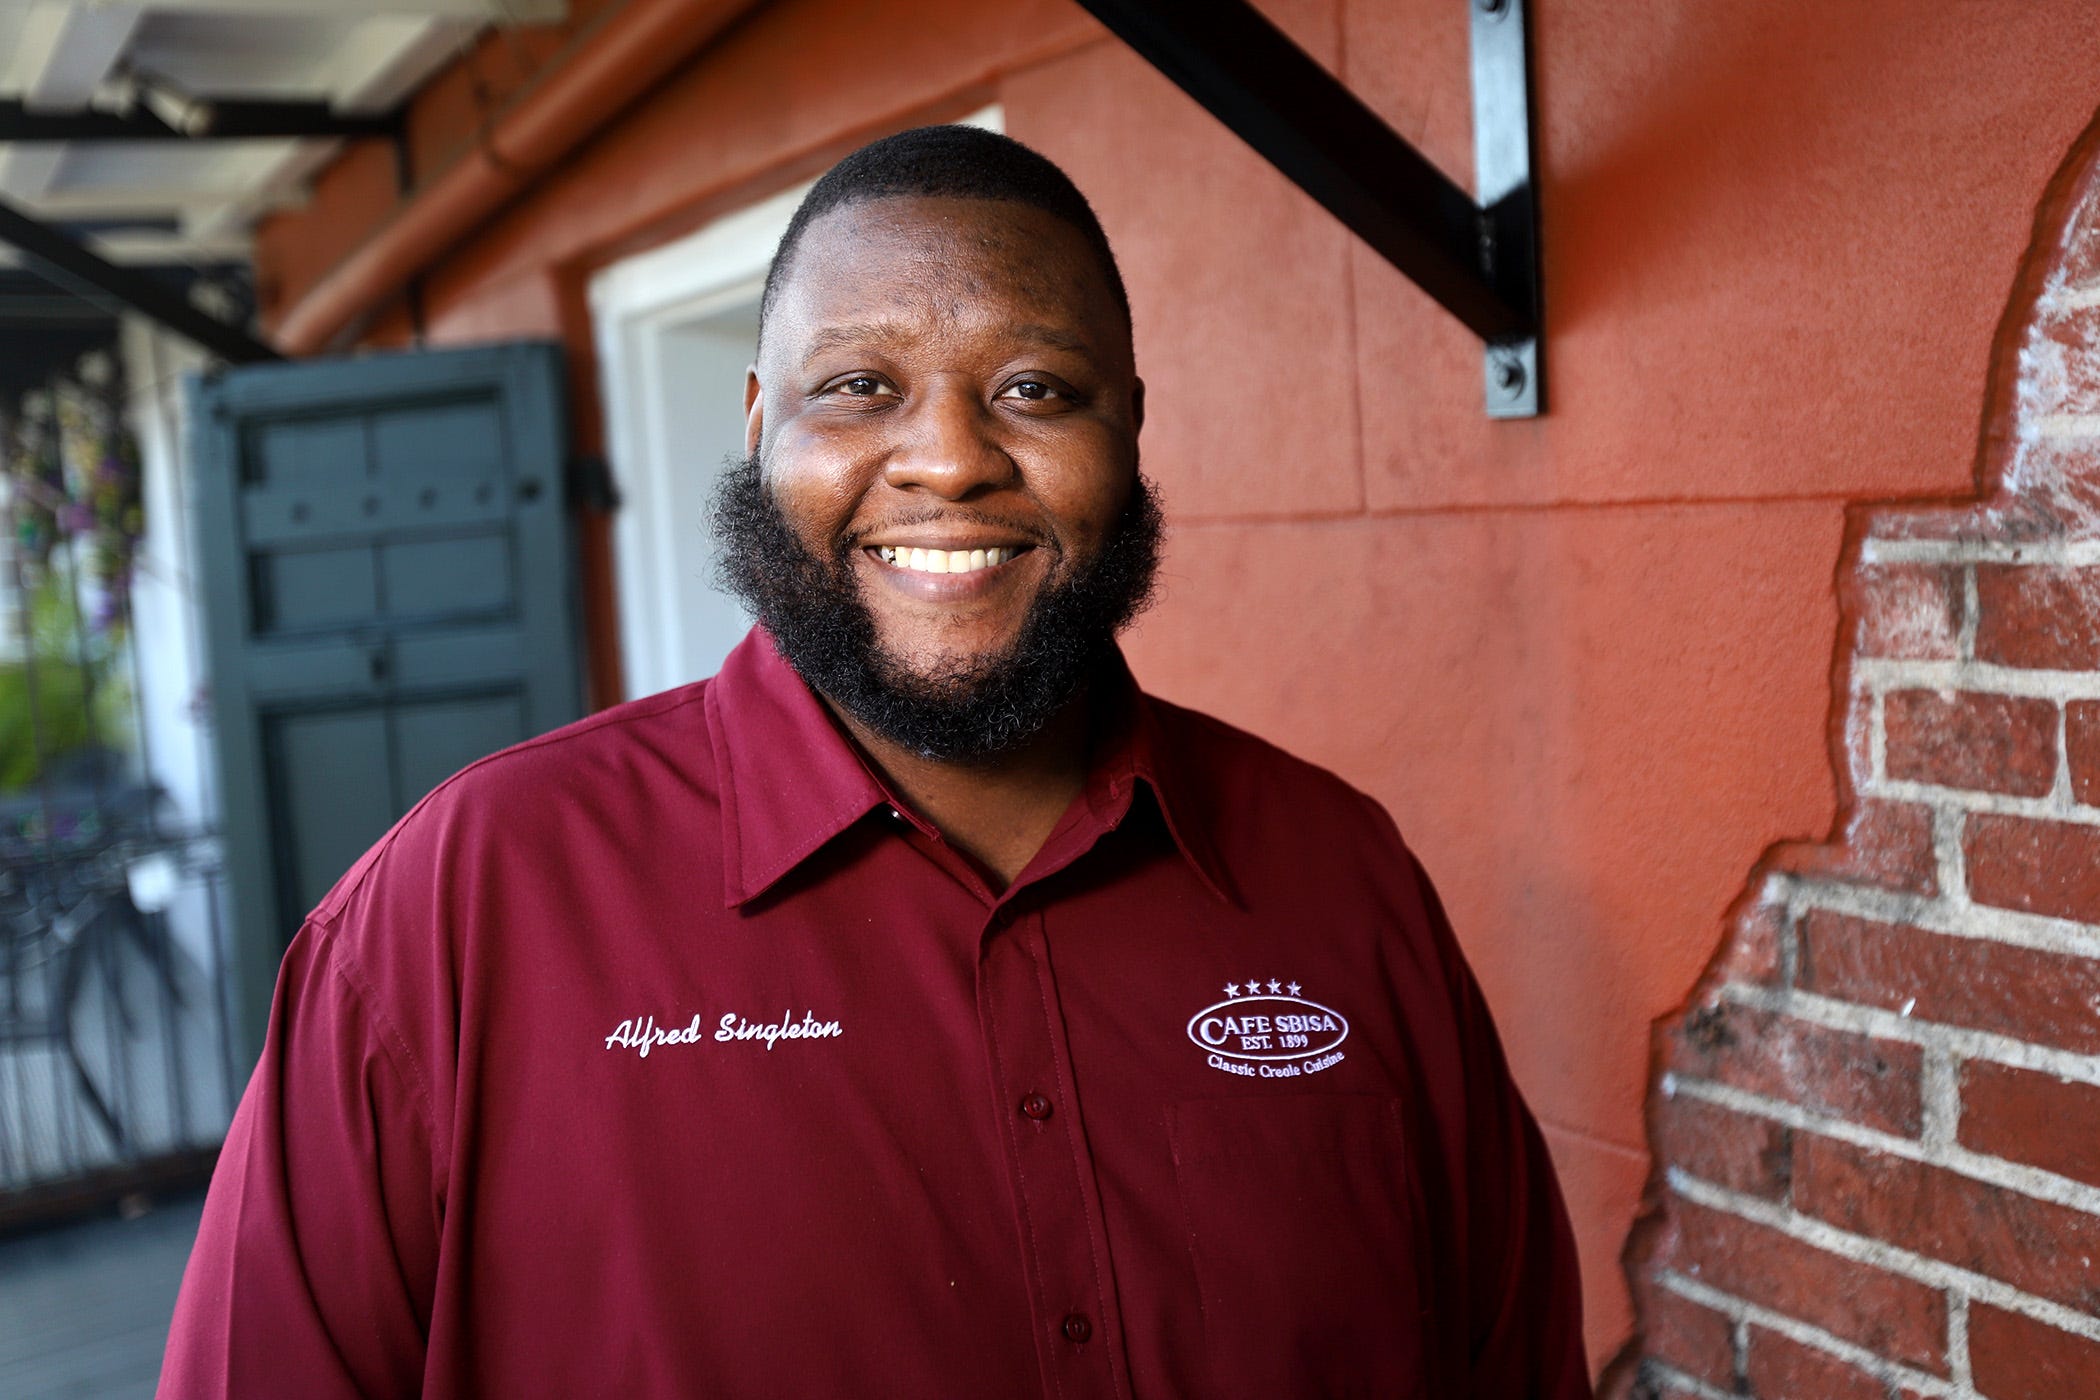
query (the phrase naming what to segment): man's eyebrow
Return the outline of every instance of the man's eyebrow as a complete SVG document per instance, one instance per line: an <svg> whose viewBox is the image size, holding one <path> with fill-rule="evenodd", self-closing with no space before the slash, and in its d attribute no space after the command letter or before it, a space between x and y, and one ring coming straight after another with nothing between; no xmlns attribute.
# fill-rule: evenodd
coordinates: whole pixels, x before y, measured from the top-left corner
<svg viewBox="0 0 2100 1400"><path fill-rule="evenodd" d="M876 345L909 337L909 333L899 327L879 322L836 323L819 328L810 335L803 362L805 366L823 352L842 347ZM1005 329L1010 336L1046 347L1090 357L1092 353L1089 343L1069 332L1044 323L1018 323Z"/></svg>
<svg viewBox="0 0 2100 1400"><path fill-rule="evenodd" d="M1091 349L1085 341L1066 331L1050 326L1037 323L1024 323L1011 328L1011 333L1019 338L1032 341L1050 348L1065 350L1080 355L1091 355Z"/></svg>
<svg viewBox="0 0 2100 1400"><path fill-rule="evenodd" d="M821 327L810 335L804 361L805 365L823 352L843 346L851 346L875 343L898 338L899 334L896 328L877 323L847 323Z"/></svg>

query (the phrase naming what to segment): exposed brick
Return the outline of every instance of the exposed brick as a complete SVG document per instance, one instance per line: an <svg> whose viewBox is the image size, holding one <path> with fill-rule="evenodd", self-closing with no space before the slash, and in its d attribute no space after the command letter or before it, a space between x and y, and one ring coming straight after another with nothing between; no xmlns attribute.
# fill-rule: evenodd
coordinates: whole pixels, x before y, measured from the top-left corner
<svg viewBox="0 0 2100 1400"><path fill-rule="evenodd" d="M1746 1355L1747 1394L1760 1400L1886 1400L1886 1389L1880 1380L1824 1351L1802 1345L1781 1334L1753 1326Z"/></svg>
<svg viewBox="0 0 2100 1400"><path fill-rule="evenodd" d="M1977 1390L1992 1400L2063 1400L2100 1393L2100 1344L2033 1320L1977 1302L1970 1303L1969 1336L1972 1371Z"/></svg>
<svg viewBox="0 0 2100 1400"><path fill-rule="evenodd" d="M1670 1239L1671 1266L1719 1290L1786 1314L1889 1358L1937 1374L1945 1375L1946 1318L1944 1294L1920 1283L1830 1253L1758 1223L1677 1199L1668 1206L1679 1228Z"/></svg>
<svg viewBox="0 0 2100 1400"><path fill-rule="evenodd" d="M1675 1026L1664 1045L1667 1068L1789 1101L1822 1113L1899 1134L1916 1135L1922 1122L1920 1090L1921 1051L1914 1045L1854 1034L1727 1002L1694 1011Z"/></svg>
<svg viewBox="0 0 2100 1400"><path fill-rule="evenodd" d="M2100 198L2096 198L2096 192L2091 186L2079 192L2075 199L2075 209L2068 221L2060 243L2059 260L2051 270L2046 290L2052 295L2059 295L2100 279Z"/></svg>
<svg viewBox="0 0 2100 1400"><path fill-rule="evenodd" d="M1980 1273L2079 1310L2100 1312L2100 1218L1932 1166L1875 1152L1813 1134L1796 1134L1793 1205L1840 1228Z"/></svg>
<svg viewBox="0 0 2100 1400"><path fill-rule="evenodd" d="M2054 784L2057 765L2057 711L2053 700L1968 692L1945 697L1931 690L1901 690L1884 695L1885 764L1889 778L1951 787L2029 796L2046 795Z"/></svg>
<svg viewBox="0 0 2100 1400"><path fill-rule="evenodd" d="M1978 565L1976 571L1979 612L1975 646L1978 659L2012 667L2069 670L2100 670L2100 569L2020 565Z"/></svg>
<svg viewBox="0 0 2100 1400"><path fill-rule="evenodd" d="M2020 1162L2100 1186L2100 1087L2058 1079L2052 1075L1979 1061L1965 1063L1961 1077L1961 1115L1958 1136L1962 1145L1980 1153Z"/></svg>
<svg viewBox="0 0 2100 1400"><path fill-rule="evenodd" d="M1711 967L1709 975L1723 982L1779 987L1783 983L1781 947L1791 916L1783 904L1758 902L1738 909L1724 938L1721 955Z"/></svg>
<svg viewBox="0 0 2100 1400"><path fill-rule="evenodd" d="M2027 346L2028 372L2024 377L2028 392L2028 411L2040 415L2074 414L2087 415L2100 411L2100 376L2094 373L2095 360L2100 360L2100 321L2086 308L2058 307L2044 309L2037 321ZM2096 474L2089 456L2084 480L2092 480ZM2091 448L2080 441L2069 446Z"/></svg>
<svg viewBox="0 0 2100 1400"><path fill-rule="evenodd" d="M1656 1115L1655 1145L1661 1157L1701 1178L1738 1191L1777 1201L1785 1198L1791 1170L1791 1129L1770 1120L1740 1114L1720 1106L1679 1094L1663 1102Z"/></svg>
<svg viewBox="0 0 2100 1400"><path fill-rule="evenodd" d="M1800 922L1796 976L1802 990L1909 1014L1920 1019L1998 1033L2085 1053L2100 1053L2100 961L1979 939L1946 935L1811 909Z"/></svg>
<svg viewBox="0 0 2100 1400"><path fill-rule="evenodd" d="M1920 804L1865 799L1854 805L1841 843L1790 845L1781 851L1779 864L1790 872L1873 885L1902 892L1930 895L1937 894L1937 865L1932 843L1932 810Z"/></svg>
<svg viewBox="0 0 2100 1400"><path fill-rule="evenodd" d="M1855 793L1875 787L1878 777L1875 765L1875 751L1878 729L1878 695L1864 688L1852 688L1846 702L1842 730L1844 773L1850 780L1847 788Z"/></svg>
<svg viewBox="0 0 2100 1400"><path fill-rule="evenodd" d="M2004 908L2088 922L2100 922L2100 827L2033 819L1994 813L1972 813L1965 820L1963 843L1971 897L1978 902Z"/></svg>
<svg viewBox="0 0 2100 1400"><path fill-rule="evenodd" d="M2059 438L2039 435L2022 437L2012 445L2013 459L2007 467L2020 478L2021 493L2017 500L2028 518L2042 521L2057 538L2095 535L2100 517L2096 517L2094 483L2100 475L2100 454L2090 437Z"/></svg>
<svg viewBox="0 0 2100 1400"><path fill-rule="evenodd" d="M1850 579L1855 620L1855 649L1859 655L1876 658L1922 660L1949 660L1957 658L1963 605L1961 571L1945 566L1910 563L1860 565Z"/></svg>
<svg viewBox="0 0 2100 1400"><path fill-rule="evenodd" d="M1872 539L1969 543L2010 544L2059 539L2065 530L2061 519L2022 496L2000 497L1968 505L1874 506L1867 515L1865 533Z"/></svg>
<svg viewBox="0 0 2100 1400"><path fill-rule="evenodd" d="M2076 801L2088 805L2100 805L2100 701L2073 701L2066 706L2065 725L2065 742L2071 786Z"/></svg>
<svg viewBox="0 0 2100 1400"><path fill-rule="evenodd" d="M1643 1298L1643 1353L1696 1378L1723 1389L1732 1389L1736 1380L1732 1323L1726 1316L1661 1287L1651 1287Z"/></svg>

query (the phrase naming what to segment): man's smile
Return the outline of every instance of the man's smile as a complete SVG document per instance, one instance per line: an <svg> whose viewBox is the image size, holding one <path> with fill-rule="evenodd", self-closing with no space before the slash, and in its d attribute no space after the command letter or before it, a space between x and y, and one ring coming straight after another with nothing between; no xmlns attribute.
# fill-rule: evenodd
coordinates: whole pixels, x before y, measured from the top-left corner
<svg viewBox="0 0 2100 1400"><path fill-rule="evenodd" d="M1034 544L1023 542L988 543L966 540L917 542L901 540L862 546L860 553L872 563L875 575L890 588L918 601L934 603L959 603L980 600L1039 571L1027 563L1040 552Z"/></svg>
<svg viewBox="0 0 2100 1400"><path fill-rule="evenodd" d="M882 562L917 572L936 574L964 574L1007 563L1026 546L959 549L897 545L871 546L871 550Z"/></svg>

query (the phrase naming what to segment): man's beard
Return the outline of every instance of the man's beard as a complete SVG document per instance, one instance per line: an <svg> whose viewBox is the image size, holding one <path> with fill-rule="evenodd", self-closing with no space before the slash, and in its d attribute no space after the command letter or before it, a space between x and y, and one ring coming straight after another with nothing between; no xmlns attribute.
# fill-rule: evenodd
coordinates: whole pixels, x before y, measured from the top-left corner
<svg viewBox="0 0 2100 1400"><path fill-rule="evenodd" d="M715 492L711 514L719 582L742 600L771 635L781 653L807 683L876 734L932 759L969 763L1010 752L1036 734L1081 693L1112 653L1114 636L1151 602L1163 531L1162 519L1147 482L1139 475L1126 505L1097 554L1037 594L1012 645L995 655L945 660L929 674L914 673L881 643L850 558L856 545L842 539L828 556L806 546L763 485L757 456L730 462Z"/></svg>

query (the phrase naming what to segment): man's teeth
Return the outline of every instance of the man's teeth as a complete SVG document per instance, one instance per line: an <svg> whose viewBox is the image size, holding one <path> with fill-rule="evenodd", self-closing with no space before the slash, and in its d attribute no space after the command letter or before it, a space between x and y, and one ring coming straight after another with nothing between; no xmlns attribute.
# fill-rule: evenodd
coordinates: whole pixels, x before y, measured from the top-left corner
<svg viewBox="0 0 2100 1400"><path fill-rule="evenodd" d="M876 551L884 561L902 568L929 573L967 573L1008 562L1019 550L1009 547L969 550L948 550L881 546Z"/></svg>

